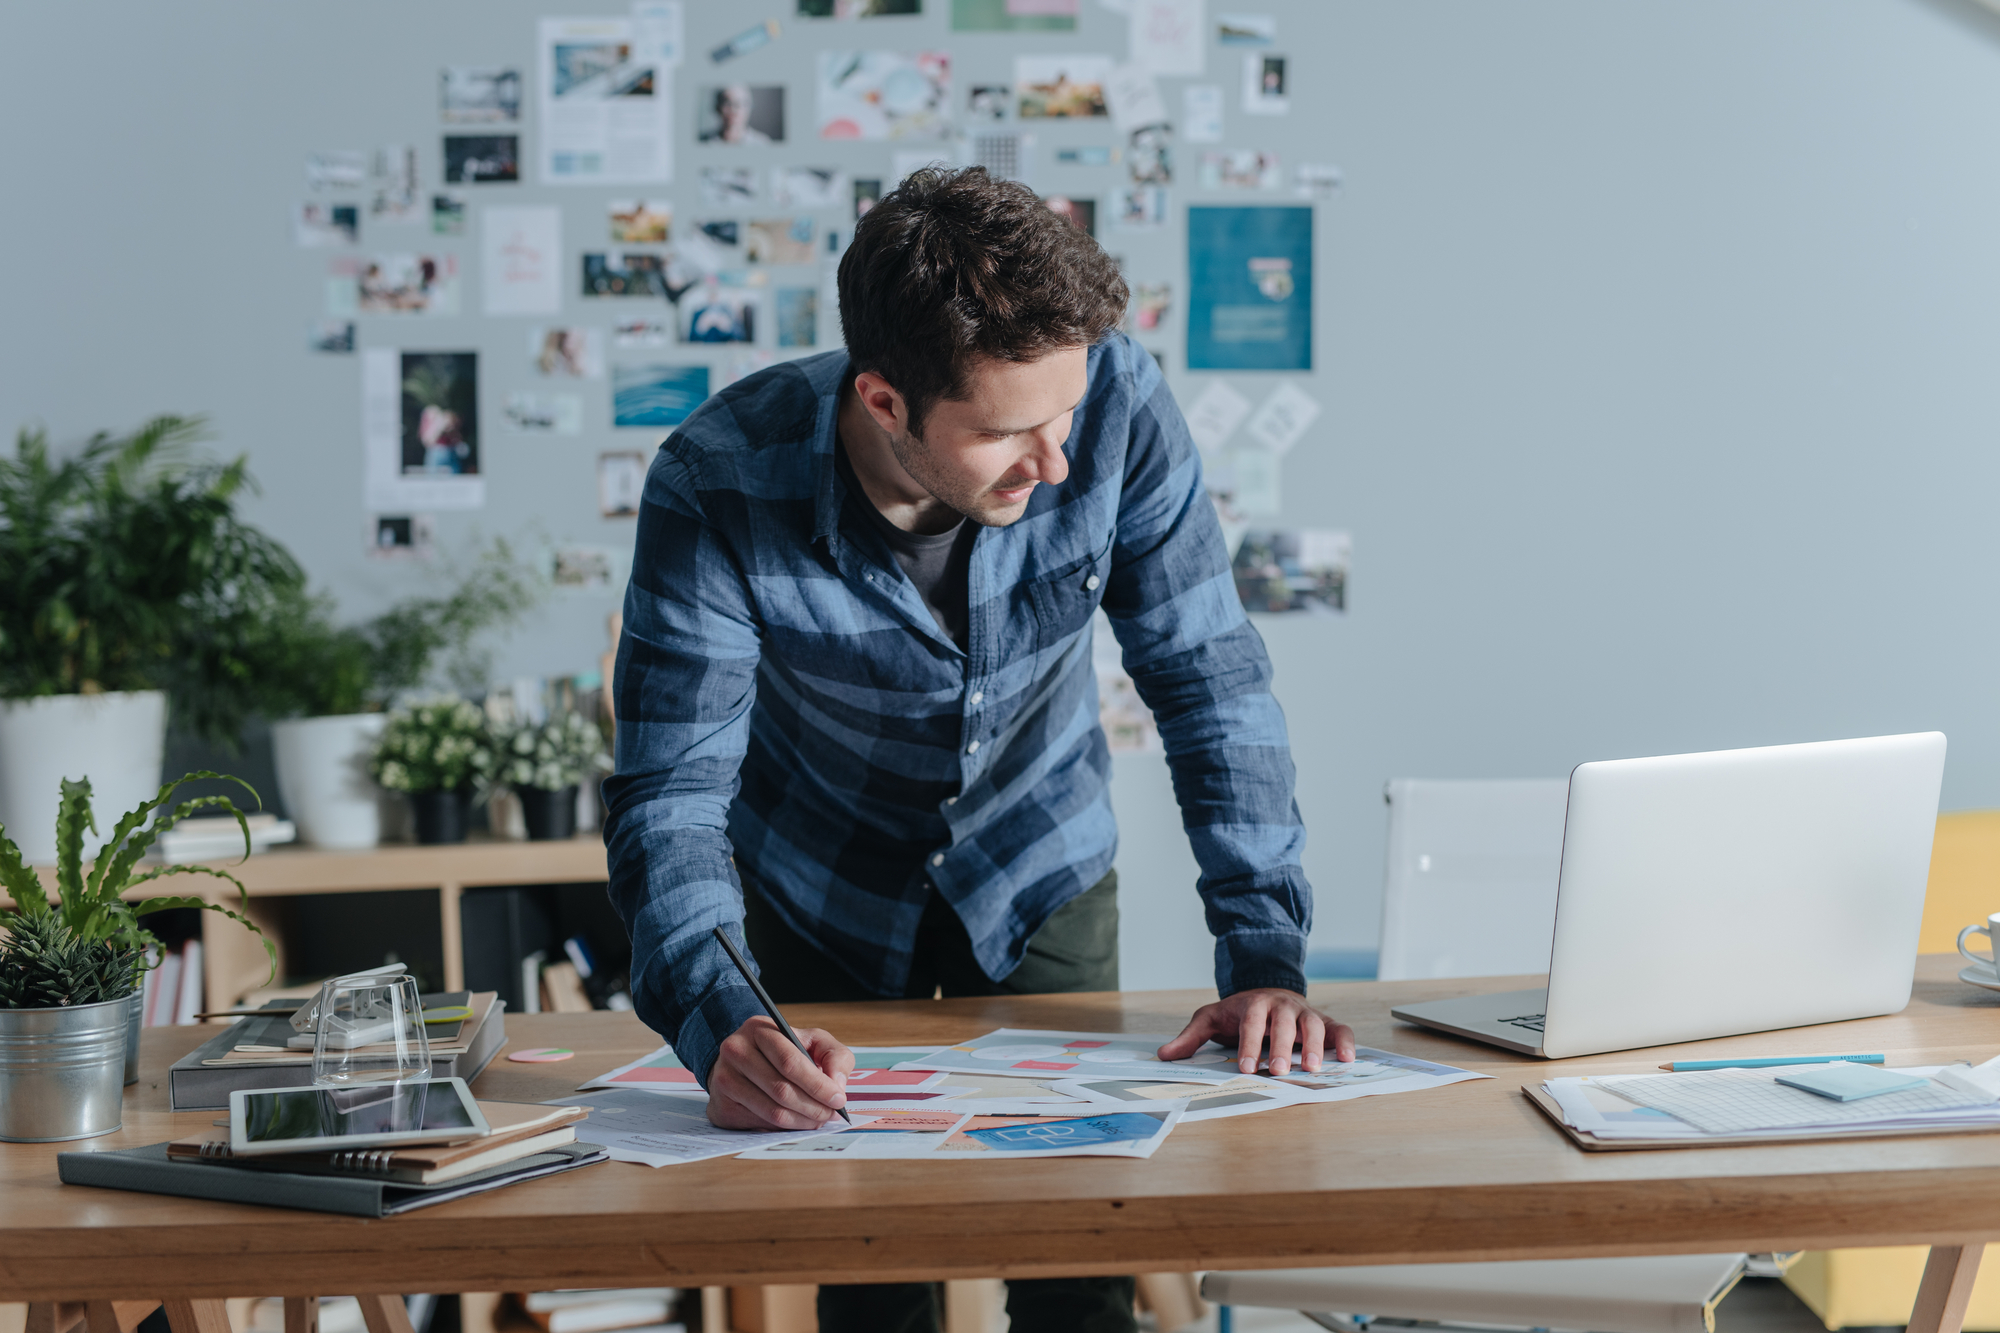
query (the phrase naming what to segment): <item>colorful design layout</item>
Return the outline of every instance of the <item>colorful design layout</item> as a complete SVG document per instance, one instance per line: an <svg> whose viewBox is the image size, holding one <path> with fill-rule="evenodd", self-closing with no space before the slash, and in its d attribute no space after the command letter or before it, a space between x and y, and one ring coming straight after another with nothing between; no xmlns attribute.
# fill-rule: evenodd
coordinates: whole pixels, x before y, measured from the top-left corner
<svg viewBox="0 0 2000 1333"><path fill-rule="evenodd" d="M1175 1082L1219 1083L1238 1076L1228 1052L1207 1045L1186 1060L1162 1063L1155 1052L1175 1034L1092 1033L1004 1029L937 1051L933 1056L908 1062L904 1067L975 1073L1023 1076L1116 1077Z"/></svg>
<svg viewBox="0 0 2000 1333"><path fill-rule="evenodd" d="M1081 1154L1086 1150L1145 1147L1148 1156L1171 1120L1179 1118L1175 1112L1151 1110L1080 1115L974 1116L941 1145L939 1152L988 1152L1038 1156Z"/></svg>
<svg viewBox="0 0 2000 1333"><path fill-rule="evenodd" d="M1123 1079L1078 1079L1054 1081L1048 1085L1050 1091L1093 1101L1153 1103L1182 1099L1187 1101L1186 1119L1193 1121L1224 1118L1292 1105L1302 1100L1297 1091L1274 1080L1252 1076L1241 1076L1211 1087L1196 1087L1183 1083L1168 1083Z"/></svg>
<svg viewBox="0 0 2000 1333"><path fill-rule="evenodd" d="M1128 1110L1093 1107L1066 1109L1015 1101L989 1100L953 1109L908 1108L856 1114L856 1124L794 1142L760 1145L740 1155L750 1159L795 1161L832 1158L961 1160L974 1154L1012 1158L1082 1156L1150 1157L1183 1115L1184 1102Z"/></svg>
<svg viewBox="0 0 2000 1333"><path fill-rule="evenodd" d="M878 1100L884 1095L899 1099L928 1092L944 1080L944 1074L897 1068L911 1059L930 1054L935 1047L854 1048L856 1068L849 1080L851 1100ZM702 1092L696 1078L669 1045L580 1085L578 1091L607 1088L634 1088L665 1092Z"/></svg>

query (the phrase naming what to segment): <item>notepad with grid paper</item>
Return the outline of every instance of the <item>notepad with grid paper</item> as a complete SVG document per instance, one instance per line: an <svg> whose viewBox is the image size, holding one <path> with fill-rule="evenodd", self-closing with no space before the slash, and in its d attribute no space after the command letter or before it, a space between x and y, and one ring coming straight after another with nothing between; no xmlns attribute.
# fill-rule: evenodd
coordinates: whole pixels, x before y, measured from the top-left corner
<svg viewBox="0 0 2000 1333"><path fill-rule="evenodd" d="M1886 1094L1851 1103L1837 1102L1777 1083L1771 1069L1728 1069L1696 1073L1597 1077L1594 1082L1639 1105L1661 1111L1708 1133L1733 1134L1794 1127L1881 1124L1944 1112L1991 1106L1990 1100L1933 1082L1922 1088Z"/></svg>

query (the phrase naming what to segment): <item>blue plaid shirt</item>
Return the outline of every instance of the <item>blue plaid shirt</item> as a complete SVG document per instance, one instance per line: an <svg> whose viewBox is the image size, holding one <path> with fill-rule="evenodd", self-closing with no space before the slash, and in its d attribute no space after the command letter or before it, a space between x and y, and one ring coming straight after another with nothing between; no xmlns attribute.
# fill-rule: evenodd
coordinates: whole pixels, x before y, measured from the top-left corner
<svg viewBox="0 0 2000 1333"><path fill-rule="evenodd" d="M644 488L616 671L617 773L606 782L610 891L632 934L635 1007L705 1082L720 1041L761 1009L709 932L720 924L741 940L742 891L732 857L756 879L780 916L873 992L901 995L930 885L958 912L987 975L1006 977L1041 924L1110 869L1117 844L1091 651L1092 614L1102 602L1139 693L1155 714L1195 854L1221 994L1262 986L1304 990L1302 963L1311 910L1290 750L1261 638L1243 613L1188 429L1152 357L1122 335L1089 351L1087 392L1066 445L1069 479L1036 488L1020 521L979 531L969 558L967 648L947 637L835 471L836 414L849 363L840 350L771 367L712 396L658 449Z"/></svg>

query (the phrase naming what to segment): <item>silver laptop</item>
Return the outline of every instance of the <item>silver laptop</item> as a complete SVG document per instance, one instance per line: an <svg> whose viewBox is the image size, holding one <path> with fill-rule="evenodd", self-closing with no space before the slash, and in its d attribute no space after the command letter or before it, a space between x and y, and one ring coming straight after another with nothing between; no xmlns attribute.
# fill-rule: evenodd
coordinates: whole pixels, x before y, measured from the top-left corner
<svg viewBox="0 0 2000 1333"><path fill-rule="evenodd" d="M1396 1018L1536 1056L1554 1059L1894 1013L1908 1003L1946 750L1944 734L1927 733L1581 764L1570 777L1548 987L1393 1007Z"/></svg>

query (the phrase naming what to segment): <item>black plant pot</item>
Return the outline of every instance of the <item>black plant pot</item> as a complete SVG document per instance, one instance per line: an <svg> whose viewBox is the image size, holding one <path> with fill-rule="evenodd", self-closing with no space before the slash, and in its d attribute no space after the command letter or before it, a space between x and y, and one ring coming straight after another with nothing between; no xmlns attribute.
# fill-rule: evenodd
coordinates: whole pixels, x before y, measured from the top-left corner
<svg viewBox="0 0 2000 1333"><path fill-rule="evenodd" d="M515 790L521 803L528 837L532 840L565 840L575 836L578 786L572 785L556 790L517 786Z"/></svg>
<svg viewBox="0 0 2000 1333"><path fill-rule="evenodd" d="M428 845L461 843L467 839L469 794L461 788L410 793L414 813L415 835L417 843Z"/></svg>

